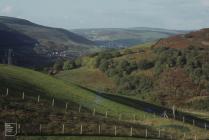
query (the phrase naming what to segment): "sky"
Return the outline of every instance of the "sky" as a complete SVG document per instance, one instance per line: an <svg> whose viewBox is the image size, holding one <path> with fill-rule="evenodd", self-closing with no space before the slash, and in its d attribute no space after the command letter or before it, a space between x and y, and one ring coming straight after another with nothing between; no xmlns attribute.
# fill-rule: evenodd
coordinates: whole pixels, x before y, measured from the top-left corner
<svg viewBox="0 0 209 140"><path fill-rule="evenodd" d="M117 28L140 27L151 27L173 29L187 30L191 30L209 27L209 0L0 0L0 16L8 16L26 19L39 24L48 26L64 28L68 29L87 28Z"/></svg>

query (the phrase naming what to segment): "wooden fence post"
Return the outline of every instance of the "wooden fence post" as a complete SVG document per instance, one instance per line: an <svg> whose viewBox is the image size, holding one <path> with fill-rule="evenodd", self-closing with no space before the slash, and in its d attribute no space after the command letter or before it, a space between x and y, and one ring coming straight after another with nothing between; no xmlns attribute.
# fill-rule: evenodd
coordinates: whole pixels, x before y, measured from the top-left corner
<svg viewBox="0 0 209 140"><path fill-rule="evenodd" d="M184 133L183 140L187 139L186 138L186 133Z"/></svg>
<svg viewBox="0 0 209 140"><path fill-rule="evenodd" d="M80 135L84 134L83 133L83 125L81 123L80 130Z"/></svg>
<svg viewBox="0 0 209 140"><path fill-rule="evenodd" d="M25 98L25 93L23 91L22 96L22 100L26 99Z"/></svg>
<svg viewBox="0 0 209 140"><path fill-rule="evenodd" d="M175 120L175 106L172 107L173 113L173 117Z"/></svg>
<svg viewBox="0 0 209 140"><path fill-rule="evenodd" d="M42 125L40 123L39 130L41 134L42 132Z"/></svg>
<svg viewBox="0 0 209 140"><path fill-rule="evenodd" d="M133 135L133 128L131 126L130 133L131 138Z"/></svg>
<svg viewBox="0 0 209 140"><path fill-rule="evenodd" d="M146 139L148 136L148 130L146 128L145 137Z"/></svg>
<svg viewBox="0 0 209 140"><path fill-rule="evenodd" d="M194 139L195 140L197 140L197 136L195 134Z"/></svg>
<svg viewBox="0 0 209 140"><path fill-rule="evenodd" d="M136 115L134 113L133 117L133 121L135 124L136 120Z"/></svg>
<svg viewBox="0 0 209 140"><path fill-rule="evenodd" d="M54 107L54 102L55 102L53 97L52 103L52 107Z"/></svg>
<svg viewBox="0 0 209 140"><path fill-rule="evenodd" d="M195 120L193 120L193 127L195 124Z"/></svg>
<svg viewBox="0 0 209 140"><path fill-rule="evenodd" d="M183 124L185 121L185 117L183 115Z"/></svg>
<svg viewBox="0 0 209 140"><path fill-rule="evenodd" d="M65 108L65 112L67 112L68 108L68 103L66 103Z"/></svg>
<svg viewBox="0 0 209 140"><path fill-rule="evenodd" d="M93 111L93 116L95 116L95 111L96 113L95 107Z"/></svg>
<svg viewBox="0 0 209 140"><path fill-rule="evenodd" d="M108 112L106 110L105 118L109 117L108 116Z"/></svg>
<svg viewBox="0 0 209 140"><path fill-rule="evenodd" d="M62 128L62 134L66 133L65 132L65 125L63 123Z"/></svg>
<svg viewBox="0 0 209 140"><path fill-rule="evenodd" d="M6 96L10 95L9 94L9 89L7 87Z"/></svg>
<svg viewBox="0 0 209 140"><path fill-rule="evenodd" d="M120 113L119 116L118 120L120 121L122 117L122 115Z"/></svg>
<svg viewBox="0 0 209 140"><path fill-rule="evenodd" d="M79 114L81 111L82 106L80 104L79 106Z"/></svg>
<svg viewBox="0 0 209 140"><path fill-rule="evenodd" d="M117 127L115 125L115 136L117 136Z"/></svg>
<svg viewBox="0 0 209 140"><path fill-rule="evenodd" d="M161 138L161 129L159 129L158 136L158 138Z"/></svg>
<svg viewBox="0 0 209 140"><path fill-rule="evenodd" d="M38 95L37 100L38 104L40 101L40 95Z"/></svg>
<svg viewBox="0 0 209 140"><path fill-rule="evenodd" d="M99 125L99 136L101 133L101 125Z"/></svg>
<svg viewBox="0 0 209 140"><path fill-rule="evenodd" d="M207 130L207 124L205 122L205 130Z"/></svg>
<svg viewBox="0 0 209 140"><path fill-rule="evenodd" d="M18 124L18 130L20 134L21 132L21 124Z"/></svg>

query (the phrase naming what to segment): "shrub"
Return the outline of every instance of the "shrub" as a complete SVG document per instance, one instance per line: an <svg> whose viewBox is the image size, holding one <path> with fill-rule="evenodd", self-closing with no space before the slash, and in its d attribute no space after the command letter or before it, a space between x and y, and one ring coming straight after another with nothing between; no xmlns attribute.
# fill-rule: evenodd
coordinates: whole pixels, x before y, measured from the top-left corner
<svg viewBox="0 0 209 140"><path fill-rule="evenodd" d="M138 63L138 68L142 70L150 69L151 68L154 66L154 63L145 59L146 60L143 60L139 62Z"/></svg>
<svg viewBox="0 0 209 140"><path fill-rule="evenodd" d="M152 89L153 85L152 80L150 78L143 76L139 77L131 76L127 76L122 78L121 78L119 83L119 87L118 89L120 93L129 94L129 93L134 94L138 94L144 92L148 92Z"/></svg>
<svg viewBox="0 0 209 140"><path fill-rule="evenodd" d="M65 61L63 66L63 70L70 70L76 68L76 66L74 62L75 61L66 60L68 61Z"/></svg>
<svg viewBox="0 0 209 140"><path fill-rule="evenodd" d="M62 70L63 66L63 61L65 61L61 59L57 59L53 66L53 69L57 71L58 71Z"/></svg>

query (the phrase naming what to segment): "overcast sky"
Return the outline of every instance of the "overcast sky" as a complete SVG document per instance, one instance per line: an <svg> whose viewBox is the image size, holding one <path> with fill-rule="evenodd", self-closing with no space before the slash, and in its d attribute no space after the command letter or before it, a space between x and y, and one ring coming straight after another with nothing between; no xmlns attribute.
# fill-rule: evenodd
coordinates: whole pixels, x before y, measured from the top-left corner
<svg viewBox="0 0 209 140"><path fill-rule="evenodd" d="M0 0L0 15L5 16L9 16L22 18L27 19L39 24L56 27L60 27L68 29L81 28L107 28L111 27L115 28L126 27L153 27L175 29L185 29L183 30L197 29L209 27L209 0Z"/></svg>

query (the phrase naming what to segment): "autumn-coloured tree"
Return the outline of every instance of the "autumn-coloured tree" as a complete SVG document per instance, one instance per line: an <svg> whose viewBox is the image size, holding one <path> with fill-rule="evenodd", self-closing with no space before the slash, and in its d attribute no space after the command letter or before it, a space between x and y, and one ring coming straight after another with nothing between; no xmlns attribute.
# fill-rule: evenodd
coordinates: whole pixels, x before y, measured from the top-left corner
<svg viewBox="0 0 209 140"><path fill-rule="evenodd" d="M159 95L159 96L165 103L169 102L173 102L174 104L181 101L182 100L184 100L184 98L188 98L194 96L195 94L195 88L197 88L197 87L192 81L192 80L186 72L181 68L173 68L167 70L160 74L159 79L158 79L155 86L155 90Z"/></svg>

